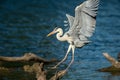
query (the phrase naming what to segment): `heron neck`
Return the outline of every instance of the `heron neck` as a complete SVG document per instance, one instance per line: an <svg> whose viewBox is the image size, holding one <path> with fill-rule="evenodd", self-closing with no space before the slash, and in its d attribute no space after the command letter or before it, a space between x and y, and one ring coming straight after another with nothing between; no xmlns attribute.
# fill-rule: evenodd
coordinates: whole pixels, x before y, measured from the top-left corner
<svg viewBox="0 0 120 80"><path fill-rule="evenodd" d="M65 41L66 40L63 35L63 31L60 27L56 36L59 41Z"/></svg>

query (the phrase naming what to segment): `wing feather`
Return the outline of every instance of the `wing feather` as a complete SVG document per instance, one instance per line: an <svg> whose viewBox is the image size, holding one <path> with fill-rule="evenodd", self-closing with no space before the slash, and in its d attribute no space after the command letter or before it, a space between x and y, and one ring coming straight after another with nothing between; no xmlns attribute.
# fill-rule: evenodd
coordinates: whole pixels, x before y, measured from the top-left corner
<svg viewBox="0 0 120 80"><path fill-rule="evenodd" d="M76 34L77 32L80 36L81 34L84 35L86 37L91 37L93 33L93 32L95 29L96 21L96 17L98 8L99 0L88 0L84 2L80 5L76 7L75 12L75 18L72 26L69 30L72 34L75 33Z"/></svg>
<svg viewBox="0 0 120 80"><path fill-rule="evenodd" d="M69 26L72 27L74 21L74 17L68 14L66 14L67 20L68 18Z"/></svg>
<svg viewBox="0 0 120 80"><path fill-rule="evenodd" d="M87 38L92 36L95 29L96 22L96 18L99 2L99 0L88 0L84 2L80 5L75 8L75 15L74 22L72 22L72 26L70 23L71 26L68 32L70 35L74 40L75 43L76 41L77 39L77 43L79 38L79 42L81 40L87 40Z"/></svg>

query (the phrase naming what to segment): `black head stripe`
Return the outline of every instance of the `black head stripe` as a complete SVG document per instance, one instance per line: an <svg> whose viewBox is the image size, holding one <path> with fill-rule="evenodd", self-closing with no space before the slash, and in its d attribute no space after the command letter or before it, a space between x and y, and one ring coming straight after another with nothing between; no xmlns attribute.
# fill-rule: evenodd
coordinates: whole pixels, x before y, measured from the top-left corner
<svg viewBox="0 0 120 80"><path fill-rule="evenodd" d="M57 30L59 28L57 27L53 30Z"/></svg>

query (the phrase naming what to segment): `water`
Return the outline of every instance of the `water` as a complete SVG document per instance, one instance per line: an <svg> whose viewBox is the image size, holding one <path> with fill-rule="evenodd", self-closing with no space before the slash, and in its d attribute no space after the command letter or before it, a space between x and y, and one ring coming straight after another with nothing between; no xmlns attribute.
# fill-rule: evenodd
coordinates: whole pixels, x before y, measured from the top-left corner
<svg viewBox="0 0 120 80"><path fill-rule="evenodd" d="M69 45L65 42L60 42L53 36L49 38L45 36L53 29L57 26L59 26L65 29L63 22L66 18L65 14L68 13L71 15L74 15L74 8L82 2L85 0L70 0L72 1L64 0L23 0L1 0L0 3L0 55L3 56L20 56L22 55L26 52L32 52L36 54L45 58L49 59L53 58L62 59L66 52ZM120 80L120 76L109 74L111 73L99 72L95 70L105 67L110 66L110 63L104 58L102 54L103 52L107 52L112 56L116 58L118 52L120 52L120 13L120 9L119 4L120 6L120 1L118 0L101 0L98 13L96 29L94 35L89 39L93 42L89 44L80 49L76 49L75 54L75 60L73 64L70 68L68 72L62 79L63 80ZM70 54L68 59L64 64L59 67L63 70L67 65L71 58Z"/></svg>

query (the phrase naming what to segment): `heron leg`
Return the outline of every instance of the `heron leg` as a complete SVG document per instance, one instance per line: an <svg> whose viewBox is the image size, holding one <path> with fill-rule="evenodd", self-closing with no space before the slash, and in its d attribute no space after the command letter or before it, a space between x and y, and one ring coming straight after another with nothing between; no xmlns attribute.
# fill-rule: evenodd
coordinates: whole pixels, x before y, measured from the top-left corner
<svg viewBox="0 0 120 80"><path fill-rule="evenodd" d="M69 45L67 52L65 56L58 64L53 67L53 69L60 65L60 64L66 60L69 53L72 47L73 46Z"/></svg>
<svg viewBox="0 0 120 80"><path fill-rule="evenodd" d="M67 71L69 67L70 67L74 60L74 55L75 47L76 46L72 45L72 59L67 68L66 69Z"/></svg>

